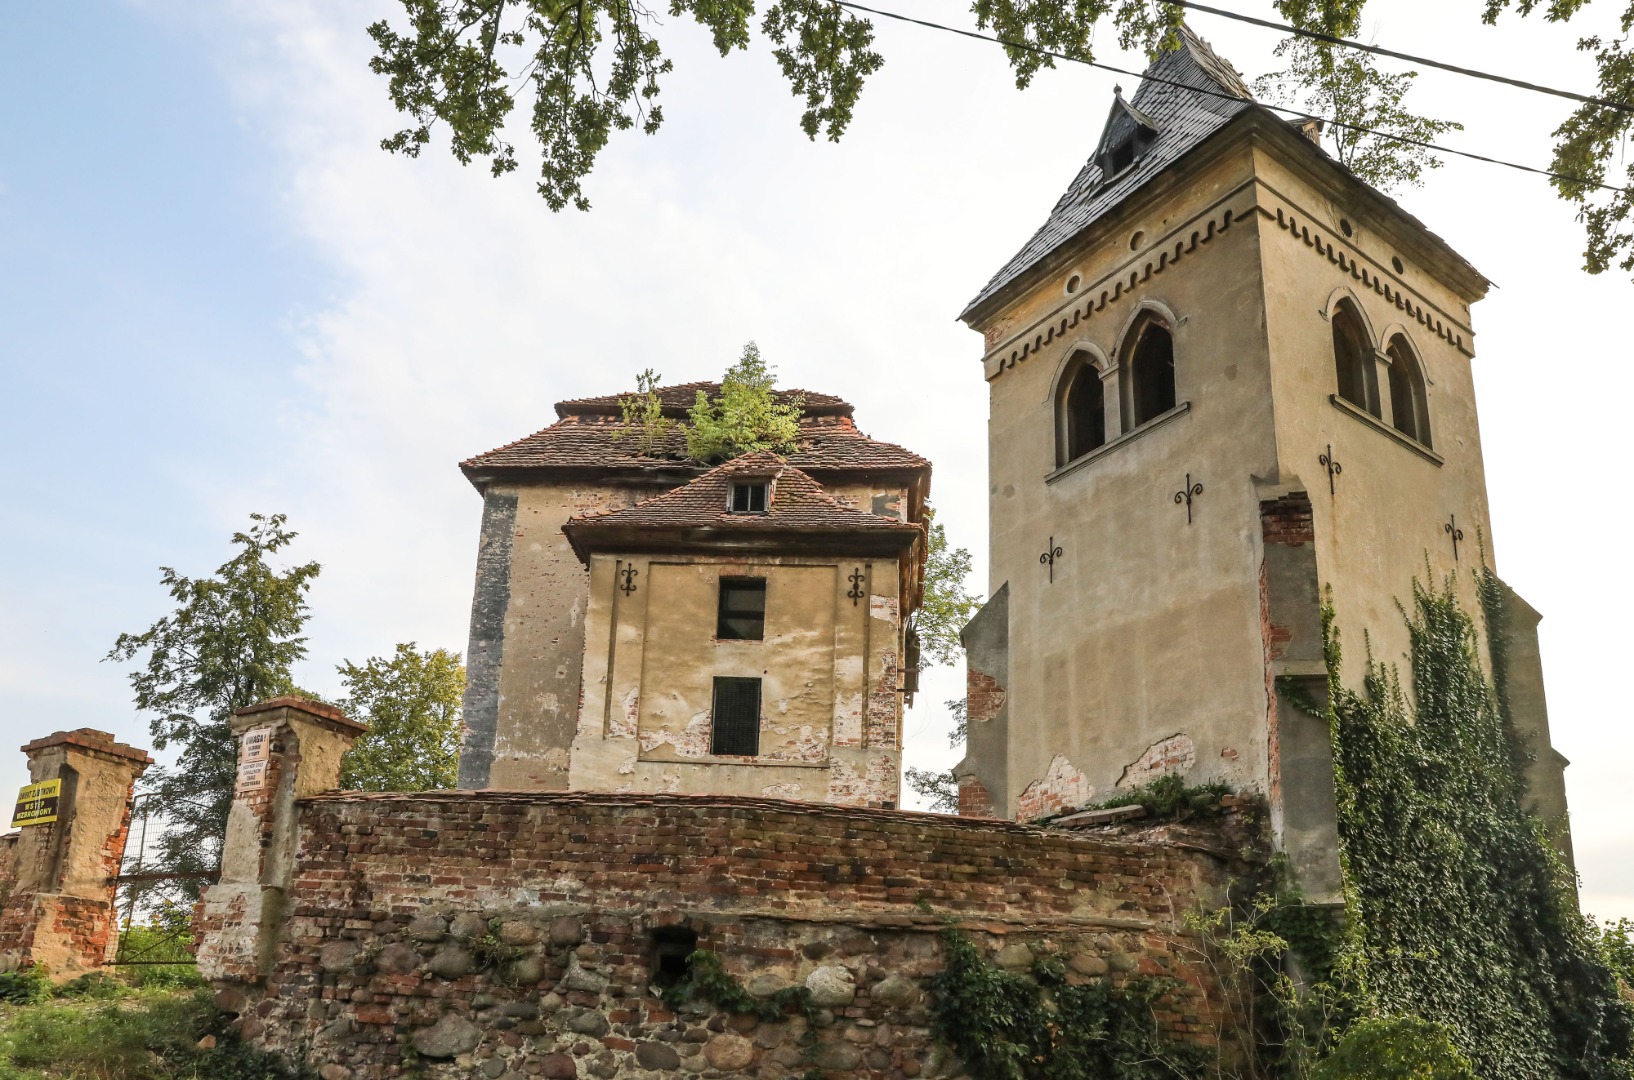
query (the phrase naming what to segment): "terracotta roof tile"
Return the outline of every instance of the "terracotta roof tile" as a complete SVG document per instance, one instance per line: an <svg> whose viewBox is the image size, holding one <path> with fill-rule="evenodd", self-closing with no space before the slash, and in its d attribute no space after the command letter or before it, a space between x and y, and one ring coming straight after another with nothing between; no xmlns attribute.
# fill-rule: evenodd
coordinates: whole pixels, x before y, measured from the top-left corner
<svg viewBox="0 0 1634 1080"><path fill-rule="evenodd" d="M697 392L702 391L712 399L719 396L722 384L718 382L700 381L655 388L666 415L685 416L695 403ZM803 409L815 414L851 415L853 406L837 396L798 389L774 390L774 399L782 405L799 401ZM620 403L626 398L634 395L634 390L623 393L562 401L555 406L558 416L564 419L573 415L620 415Z"/></svg>
<svg viewBox="0 0 1634 1080"><path fill-rule="evenodd" d="M685 441L681 431L673 431L664 441L659 456L642 456L634 439L622 436L622 424L612 416L570 415L558 423L519 440L463 461L460 467L468 472L513 469L638 469L661 473L693 474L700 466L685 458ZM930 462L898 445L871 439L856 429L849 416L816 416L803 418L797 448L788 455L788 463L802 469L857 471L929 470Z"/></svg>
<svg viewBox="0 0 1634 1080"><path fill-rule="evenodd" d="M900 520L847 507L828 495L813 479L779 455L768 450L734 459L671 491L628 508L577 514L563 526L569 536L603 528L710 528L736 533L761 533L786 530L894 530L917 533L921 527ZM739 478L764 476L773 482L772 496L764 513L733 513L727 510L731 484Z"/></svg>

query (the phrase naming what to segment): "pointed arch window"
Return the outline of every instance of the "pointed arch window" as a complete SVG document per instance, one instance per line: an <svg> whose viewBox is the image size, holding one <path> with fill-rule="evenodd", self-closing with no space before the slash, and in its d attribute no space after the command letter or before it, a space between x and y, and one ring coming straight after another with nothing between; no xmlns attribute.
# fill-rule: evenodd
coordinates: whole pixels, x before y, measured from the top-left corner
<svg viewBox="0 0 1634 1080"><path fill-rule="evenodd" d="M1426 385L1422 369L1411 347L1403 335L1397 334L1392 337L1385 353L1390 360L1388 380L1393 426L1399 431L1427 447L1432 447L1428 419Z"/></svg>
<svg viewBox="0 0 1634 1080"><path fill-rule="evenodd" d="M1137 427L1174 408L1177 404L1173 339L1170 328L1158 317L1148 316L1134 327L1128 340L1132 342L1125 353L1128 376L1127 413L1131 428Z"/></svg>
<svg viewBox="0 0 1634 1080"><path fill-rule="evenodd" d="M1105 444L1106 440L1105 393L1100 371L1088 353L1078 353L1070 360L1065 376L1062 380L1058 410L1057 465L1063 465Z"/></svg>
<svg viewBox="0 0 1634 1080"><path fill-rule="evenodd" d="M1334 308L1331 318L1338 396L1376 417L1381 413L1378 393L1376 367L1369 335L1359 314L1349 300L1341 300Z"/></svg>

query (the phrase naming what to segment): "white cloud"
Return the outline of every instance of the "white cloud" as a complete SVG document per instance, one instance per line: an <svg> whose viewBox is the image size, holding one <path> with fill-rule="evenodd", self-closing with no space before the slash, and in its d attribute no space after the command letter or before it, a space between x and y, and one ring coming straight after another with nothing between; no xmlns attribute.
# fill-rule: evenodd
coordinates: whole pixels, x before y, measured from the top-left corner
<svg viewBox="0 0 1634 1080"><path fill-rule="evenodd" d="M386 156L376 142L396 125L360 29L393 4L293 3L156 7L204 36L251 129L282 150L287 171L269 180L290 227L339 271L338 294L291 316L306 395L289 403L276 430L245 433L284 448L280 468L221 495L224 520L270 504L287 508L326 569L315 596L314 656L357 658L405 638L463 647L479 502L453 467L460 458L544 426L555 399L627 386L631 373L650 366L677 380L713 376L753 336L791 384L840 393L855 401L863 428L926 454L937 463L935 498L953 537L985 565L985 397L976 338L951 318L1044 216L1096 138L1113 77L1078 69L1045 75L1027 95L1015 92L997 54L984 46L887 24L879 32L889 63L865 96L854 130L839 147L808 143L795 131L796 108L763 52L720 62L688 28L665 97L669 122L658 138L619 134L587 186L596 210L552 216L522 174L497 182L434 151L418 162ZM1586 893L1598 914L1634 914L1633 887L1617 876L1634 847L1622 794L1634 733L1605 677L1623 666L1633 589L1619 569L1618 423L1599 421L1632 387L1608 314L1627 306L1625 278L1588 279L1577 270L1578 228L1541 179L1455 161L1405 203L1503 286L1476 311L1482 355L1477 364L1498 553L1504 574L1547 615L1545 646L1557 746L1578 762L1569 773ZM1514 19L1482 32L1468 15L1399 1L1377 5L1381 42L1455 41L1473 63L1585 87L1590 77L1570 43L1583 30ZM1470 126L1447 142L1543 164L1559 107L1545 100L1426 75L1421 100ZM909 725L910 749L929 764L954 759L926 716L958 683L938 676ZM1264 68L1273 37L1212 21L1199 27L1245 69Z"/></svg>

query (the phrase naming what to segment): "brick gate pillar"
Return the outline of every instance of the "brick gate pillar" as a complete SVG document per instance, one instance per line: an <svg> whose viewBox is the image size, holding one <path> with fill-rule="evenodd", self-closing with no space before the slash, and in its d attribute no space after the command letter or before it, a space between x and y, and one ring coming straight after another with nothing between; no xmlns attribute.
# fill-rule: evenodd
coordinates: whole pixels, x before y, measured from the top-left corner
<svg viewBox="0 0 1634 1080"><path fill-rule="evenodd" d="M342 756L366 729L329 705L287 695L236 712L230 723L239 743L236 785L224 839L220 880L203 894L197 928L199 973L215 983L258 983L269 967L283 915L282 902L292 872L297 836L297 800L338 787Z"/></svg>
<svg viewBox="0 0 1634 1080"><path fill-rule="evenodd" d="M115 741L111 734L87 728L54 734L24 745L32 783L60 782L55 822L24 826L11 845L11 886L0 912L0 971L36 965L62 980L102 967L117 944L115 899L116 879L130 821L130 803L135 782L153 761L146 752Z"/></svg>

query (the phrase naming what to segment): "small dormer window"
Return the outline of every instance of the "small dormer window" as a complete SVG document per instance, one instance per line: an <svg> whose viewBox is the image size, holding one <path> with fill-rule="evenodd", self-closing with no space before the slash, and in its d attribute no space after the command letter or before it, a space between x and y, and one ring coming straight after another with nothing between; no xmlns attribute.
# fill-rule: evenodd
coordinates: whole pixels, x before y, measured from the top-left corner
<svg viewBox="0 0 1634 1080"><path fill-rule="evenodd" d="M765 513L768 507L770 482L763 480L733 482L731 486L729 511L733 513Z"/></svg>
<svg viewBox="0 0 1634 1080"><path fill-rule="evenodd" d="M1123 171L1133 164L1136 156L1136 140L1132 137L1113 147L1108 155L1107 176L1113 176Z"/></svg>
<svg viewBox="0 0 1634 1080"><path fill-rule="evenodd" d="M1123 99L1120 90L1115 98L1093 160L1100 170L1102 184L1107 183L1129 170L1157 139L1158 129L1155 121Z"/></svg>

